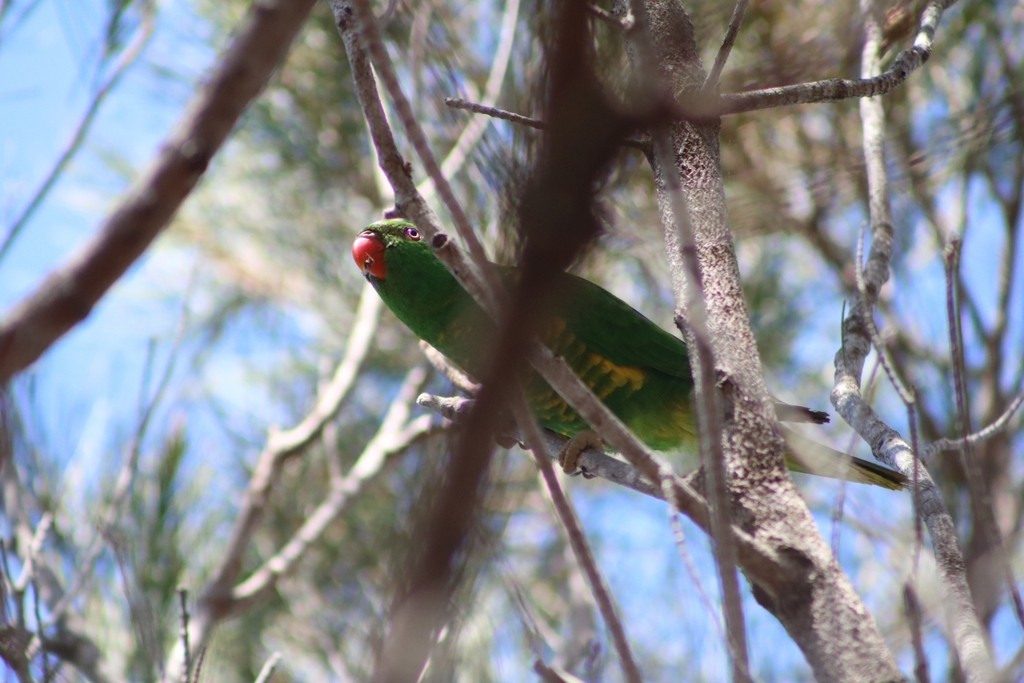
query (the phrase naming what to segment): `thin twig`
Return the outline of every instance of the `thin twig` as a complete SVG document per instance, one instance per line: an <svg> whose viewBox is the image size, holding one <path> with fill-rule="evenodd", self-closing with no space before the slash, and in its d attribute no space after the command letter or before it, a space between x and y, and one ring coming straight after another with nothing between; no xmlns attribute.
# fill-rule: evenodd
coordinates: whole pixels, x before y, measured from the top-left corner
<svg viewBox="0 0 1024 683"><path fill-rule="evenodd" d="M510 595L510 601L520 622L527 645L536 660L541 660L546 651L550 651L552 647L549 640L542 631L542 622L537 619L526 600L523 587L514 575L510 567L499 566L499 575L503 582L506 590Z"/></svg>
<svg viewBox="0 0 1024 683"><path fill-rule="evenodd" d="M281 660L282 656L280 652L274 651L264 664L253 683L268 683L274 671Z"/></svg>
<svg viewBox="0 0 1024 683"><path fill-rule="evenodd" d="M366 3L353 3L349 0L328 0L344 45L353 75L357 98L363 111L380 167L395 194L396 209L400 214L413 220L434 246L438 257L485 311L497 311L501 293L475 236L467 226L456 224L460 232L468 231L468 245L478 244L471 252L482 254L479 258L467 258L460 249L443 248L450 242L441 231L437 216L418 191L410 173L410 166L399 152L381 101L369 55L374 45L383 65L377 66L386 86L390 83L404 104L399 113L404 116L411 111L394 78L394 70L386 51L380 43L373 17ZM450 186L440 173L438 164L430 157L432 163L424 162L428 174L445 199L452 194ZM422 142L422 133L415 119L410 115L402 120L411 127L410 136ZM419 152L429 155L430 149L417 147Z"/></svg>
<svg viewBox="0 0 1024 683"><path fill-rule="evenodd" d="M381 303L368 284L363 291L343 358L336 369L332 380L318 396L313 408L296 427L282 432L271 432L255 467L246 498L218 569L214 573L210 589L227 590L234 581L241 566L242 557L263 514L269 493L285 460L297 454L312 444L325 425L338 411L354 385L357 375L370 348L376 329Z"/></svg>
<svg viewBox="0 0 1024 683"><path fill-rule="evenodd" d="M330 382L320 392L312 410L295 428L281 432L272 432L259 456L242 506L218 566L201 594L193 629L196 648L203 648L207 645L211 629L225 616L224 611L231 606L230 596L242 567L242 560L268 504L271 490L286 460L300 453L315 441L329 420L333 419L352 389L373 340L381 306L379 299L368 284L363 292L353 322L345 353L338 365ZM181 658L171 658L172 665Z"/></svg>
<svg viewBox="0 0 1024 683"><path fill-rule="evenodd" d="M109 502L102 514L95 534L76 563L76 574L70 586L56 604L51 606L44 626L49 627L59 622L68 608L78 597L89 581L105 545L105 537L118 521L134 485L145 439L151 420L169 388L188 326L189 319L188 310L192 289L195 282L193 273L183 295L175 333L164 368L151 395L148 395L148 388L155 352L155 345L149 345L140 384L138 405L142 406L132 438L110 494Z"/></svg>
<svg viewBox="0 0 1024 683"><path fill-rule="evenodd" d="M33 606L35 621L37 625L37 633L41 639L44 637L42 613L41 607L42 603L39 586L37 581L34 578L32 582L33 590ZM50 659L48 650L44 647L41 648L42 670L42 681L51 681L52 672L50 670Z"/></svg>
<svg viewBox="0 0 1024 683"><path fill-rule="evenodd" d="M714 62L701 89L707 91L717 89L722 72L733 47L747 9L750 0L737 0L724 37Z"/></svg>
<svg viewBox="0 0 1024 683"><path fill-rule="evenodd" d="M464 110L494 118L504 120L538 130L548 130L547 126L543 121L495 107L472 102L461 98L449 97L444 100L445 104L455 109ZM619 142L622 146L636 149L646 154L652 150L649 140L640 138L626 137Z"/></svg>
<svg viewBox="0 0 1024 683"><path fill-rule="evenodd" d="M601 573L576 513L560 485L535 417L531 414L521 390L514 400L513 409L518 423L523 430L545 483L558 518L564 528L574 554L587 579L587 583L609 630L618 655L625 679L631 683L640 683L643 679L629 643L617 606L604 578Z"/></svg>
<svg viewBox="0 0 1024 683"><path fill-rule="evenodd" d="M208 647L204 646L199 648L197 654L191 681L191 683L199 683L201 674L203 670L203 666L208 649Z"/></svg>
<svg viewBox="0 0 1024 683"><path fill-rule="evenodd" d="M920 602L912 585L908 582L904 586L903 595L904 607L911 636L911 640L915 661L915 677L918 683L928 683L930 679L928 661L923 642L923 622Z"/></svg>
<svg viewBox="0 0 1024 683"><path fill-rule="evenodd" d="M870 302L864 272L864 241L867 229L862 229L858 236L854 268L857 292L864 305L856 307L861 311L863 325L875 350L878 361L905 408L911 439L910 444L913 457L912 482L916 482L920 476L921 461L917 426L916 391L905 386L898 374L873 318L875 295ZM880 101L861 100L861 111L865 132L864 152L866 159L865 170L868 177L870 212L876 237L881 233L891 240L893 231L891 208L888 198L889 178L885 163L882 134L884 130L884 111ZM866 29L873 37L866 42L863 59L866 70L877 69L877 60L881 58L878 49L880 37L877 24L872 17L866 21ZM913 509L915 546L914 555L914 570L916 571L920 548L923 544L922 516L920 512L921 496L919 487L911 487Z"/></svg>
<svg viewBox="0 0 1024 683"><path fill-rule="evenodd" d="M179 606L180 628L179 637L183 652L182 663L183 669L181 673L181 679L182 683L189 683L192 667L191 655L189 639L189 626L188 593L187 588L180 585L177 591L179 600Z"/></svg>
<svg viewBox="0 0 1024 683"><path fill-rule="evenodd" d="M959 452L961 466L965 473L975 518L975 526L1005 575L1008 590L1018 623L1024 626L1024 606L996 519L989 487L982 475L980 466L974 455L973 443L966 438L970 432L970 406L966 388L966 373L963 337L956 305L958 291L955 283L959 281L959 267L962 242L954 238L946 251L947 313L953 371L955 401L963 446Z"/></svg>
<svg viewBox="0 0 1024 683"><path fill-rule="evenodd" d="M380 299L370 285L364 285L352 324L352 333L346 345L345 355L337 367L331 380L319 394L312 410L294 427L285 431L274 431L269 435L266 450L274 453L277 458L286 458L298 453L318 438L325 425L336 416L357 378L367 353L372 346L382 306Z"/></svg>
<svg viewBox="0 0 1024 683"><path fill-rule="evenodd" d="M359 24L366 49L370 55L383 84L391 99L408 138L420 159L428 176L434 183L438 194L452 218L458 235L467 248L471 258L486 283L480 294L486 303L496 303L492 298L497 290L496 283L487 266L486 253L471 224L435 157L417 116L401 87L389 54L384 45L369 0L350 0ZM434 235L428 231L434 226L428 225L427 237L433 239Z"/></svg>
<svg viewBox="0 0 1024 683"><path fill-rule="evenodd" d="M473 102L457 97L446 97L444 101L446 105L454 109L464 110L494 118L508 121L538 130L546 130L546 126L543 121L512 112L496 107Z"/></svg>
<svg viewBox="0 0 1024 683"><path fill-rule="evenodd" d="M596 448L588 448L579 454L578 466L589 477L597 477L633 490L639 493L663 500L664 496L660 489L652 484L638 469L629 463L615 458ZM431 410L456 423L464 422L471 414L474 399L462 397L440 397L423 393L416 401L420 406ZM568 441L566 437L545 430L542 433L547 452L551 454L558 454ZM526 443L525 435L514 425L510 425L510 429L505 433L496 434L496 440Z"/></svg>
<svg viewBox="0 0 1024 683"><path fill-rule="evenodd" d="M977 444L996 436L1007 428L1011 420L1024 403L1024 394L1018 394L1010 403L1002 414L988 426L978 431L956 439L938 439L927 446L924 451L926 459L941 452L962 449L965 444Z"/></svg>
<svg viewBox="0 0 1024 683"><path fill-rule="evenodd" d="M671 484L671 476L666 476L663 480L663 489L667 500L673 503L672 507L667 509L677 551L691 582L695 589L700 602L722 642L728 647L728 641L718 612L713 605L690 553L688 549L681 514L675 509L674 488Z"/></svg>
<svg viewBox="0 0 1024 683"><path fill-rule="evenodd" d="M438 350L421 340L418 344L431 365L451 381L456 388L472 396L477 395L481 389L480 385L460 369L453 364Z"/></svg>
<svg viewBox="0 0 1024 683"><path fill-rule="evenodd" d="M862 321L869 334L870 339L878 357L879 363L900 399L909 411L913 410L915 403L915 392L906 386L896 371L895 365L890 356L872 315L872 309L867 306L861 308L863 317ZM861 297L867 297L863 263L863 253L866 230L861 228L858 237L854 268L857 291ZM869 176L874 174L875 180L871 187L888 187L888 178L884 165L883 154L878 151L870 153L871 161L867 166ZM892 234L893 230L890 219L888 203L882 200L877 210L885 215L879 216L880 222L873 225L873 230L878 231L883 230ZM866 148L865 155L869 154Z"/></svg>
<svg viewBox="0 0 1024 683"><path fill-rule="evenodd" d="M247 578L232 589L230 600L230 612L237 613L260 601L275 589L280 579L290 574L309 548L320 539L331 523L338 519L365 484L379 473L389 457L404 452L414 443L431 433L433 429L429 415L410 419L411 408L428 375L424 367L415 367L407 373L403 384L384 417L377 431L346 475L331 482L330 492L305 520L290 539Z"/></svg>

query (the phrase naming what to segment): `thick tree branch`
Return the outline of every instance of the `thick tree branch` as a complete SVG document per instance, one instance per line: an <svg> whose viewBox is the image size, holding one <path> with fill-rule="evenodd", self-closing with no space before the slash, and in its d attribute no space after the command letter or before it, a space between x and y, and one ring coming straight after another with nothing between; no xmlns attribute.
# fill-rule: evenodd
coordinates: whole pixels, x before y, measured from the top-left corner
<svg viewBox="0 0 1024 683"><path fill-rule="evenodd" d="M236 34L220 58L213 73L188 108L175 132L165 141L160 154L110 216L90 243L54 272L0 321L0 385L28 366L76 324L84 320L108 290L144 252L165 227L206 170L214 154L219 150L248 104L259 94L299 31L315 0L267 0L253 4Z"/></svg>
<svg viewBox="0 0 1024 683"><path fill-rule="evenodd" d="M670 126L675 169L655 164L656 184L677 301L688 302L687 287L700 288L686 264L686 245L679 240L676 227L683 219L670 190L669 176L679 174L687 213L692 224L707 310L708 337L719 375L728 378L730 413L725 425L725 461L734 513L743 515L745 527L764 545L793 562L766 582L744 559L744 548L737 538L740 561L755 587L755 597L782 622L804 653L819 678L826 680L895 679L900 674L876 626L818 532L806 506L797 495L782 465L783 443L764 381L739 279L722 184L717 120L681 121ZM704 80L689 19L672 0L648 0L644 4L650 45L634 48L642 65L642 52L649 48L663 80L659 88L678 97L698 91ZM649 78L650 70L640 67L640 73Z"/></svg>
<svg viewBox="0 0 1024 683"><path fill-rule="evenodd" d="M711 344L702 278L687 201L683 192L668 133L662 130L655 135L655 167L660 171L671 206L672 223L664 225L667 247L676 249L682 258L685 277L676 269L675 294L681 298L683 314L677 317L676 323L682 333L687 336L693 353L691 363L695 384L697 416L701 461L708 478L712 508L712 535L717 566L723 594L723 611L734 681L750 680L748 647L736 566L736 550L732 534L731 507L728 492L728 474L723 454L721 409L719 400L719 390L715 378L715 357ZM662 213L663 220L669 220L669 214Z"/></svg>

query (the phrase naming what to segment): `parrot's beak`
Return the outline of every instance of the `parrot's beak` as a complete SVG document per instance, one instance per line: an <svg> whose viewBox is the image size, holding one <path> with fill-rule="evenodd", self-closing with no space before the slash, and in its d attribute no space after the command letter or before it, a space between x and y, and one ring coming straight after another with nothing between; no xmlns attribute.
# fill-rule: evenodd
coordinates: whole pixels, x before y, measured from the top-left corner
<svg viewBox="0 0 1024 683"><path fill-rule="evenodd" d="M386 278L385 244L377 234L370 230L364 230L354 241L352 247L352 255L357 265L365 277L382 280Z"/></svg>

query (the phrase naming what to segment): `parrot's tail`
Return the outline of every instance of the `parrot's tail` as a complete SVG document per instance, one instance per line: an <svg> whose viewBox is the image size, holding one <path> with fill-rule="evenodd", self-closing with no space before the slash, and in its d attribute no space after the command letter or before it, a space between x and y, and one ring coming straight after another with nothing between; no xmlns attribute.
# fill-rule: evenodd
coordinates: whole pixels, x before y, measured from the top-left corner
<svg viewBox="0 0 1024 683"><path fill-rule="evenodd" d="M852 482L877 485L892 490L899 490L907 486L908 480L903 474L877 463L848 455L808 439L790 429L782 429L788 445L787 464L791 470L815 475L847 480Z"/></svg>

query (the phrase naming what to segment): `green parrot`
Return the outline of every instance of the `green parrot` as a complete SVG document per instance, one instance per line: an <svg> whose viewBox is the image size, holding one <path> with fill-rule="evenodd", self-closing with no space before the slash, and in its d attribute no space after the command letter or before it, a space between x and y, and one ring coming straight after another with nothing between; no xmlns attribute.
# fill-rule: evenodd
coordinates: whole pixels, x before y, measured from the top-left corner
<svg viewBox="0 0 1024 683"><path fill-rule="evenodd" d="M585 384L649 447L663 451L697 447L695 414L692 399L694 385L684 341L659 327L612 293L580 277L561 273L553 292L556 313L542 327L539 337L556 354L564 358ZM488 334L494 335L494 324L435 255L416 226L404 220L385 220L368 225L355 239L351 252L358 267L394 314L417 335L474 377L481 377ZM907 479L894 470L814 444L814 448L829 455L808 457L790 451L786 465L793 470L897 489L904 487ZM589 432L589 426L537 373L530 373L525 388L528 402L542 427L571 438ZM827 414L778 402L776 409L781 420L826 423ZM501 277L511 282L517 274L516 268L495 266Z"/></svg>

